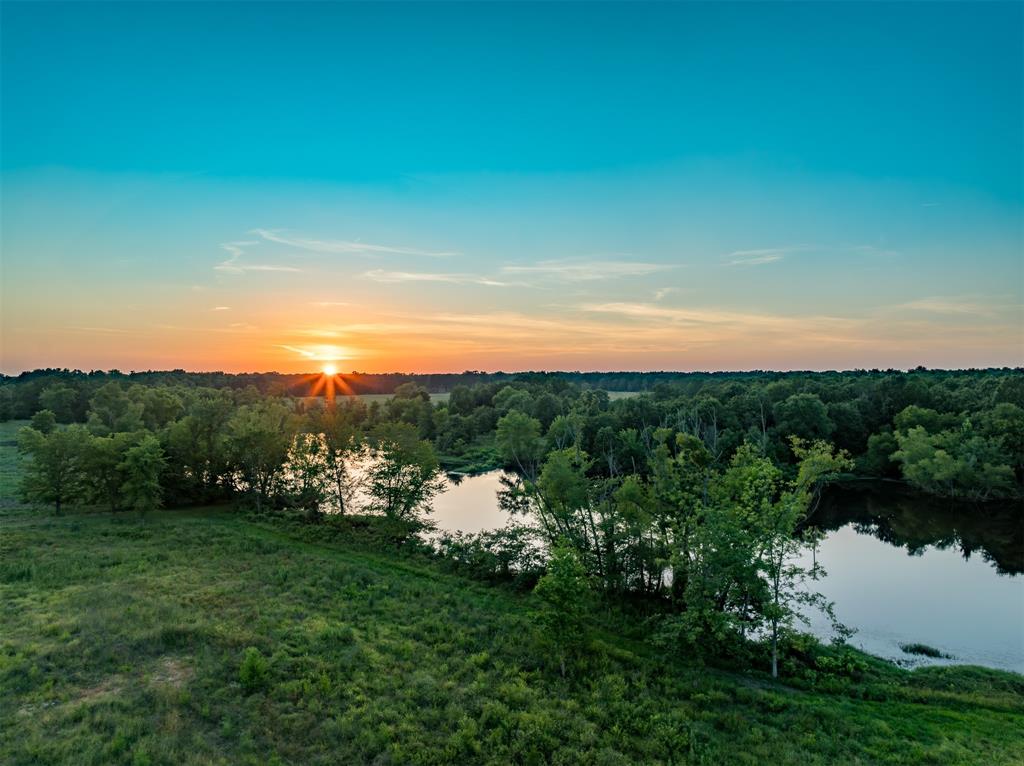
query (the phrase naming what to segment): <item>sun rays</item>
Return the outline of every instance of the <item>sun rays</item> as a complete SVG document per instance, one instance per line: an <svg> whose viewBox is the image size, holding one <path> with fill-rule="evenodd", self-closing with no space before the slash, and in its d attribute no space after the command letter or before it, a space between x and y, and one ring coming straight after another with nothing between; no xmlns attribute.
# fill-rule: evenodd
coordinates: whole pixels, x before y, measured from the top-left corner
<svg viewBox="0 0 1024 766"><path fill-rule="evenodd" d="M307 376L310 387L308 395L312 397L323 396L328 407L333 406L338 396L354 396L355 392L348 383L345 376L338 372L336 364L327 362L323 364L321 373Z"/></svg>

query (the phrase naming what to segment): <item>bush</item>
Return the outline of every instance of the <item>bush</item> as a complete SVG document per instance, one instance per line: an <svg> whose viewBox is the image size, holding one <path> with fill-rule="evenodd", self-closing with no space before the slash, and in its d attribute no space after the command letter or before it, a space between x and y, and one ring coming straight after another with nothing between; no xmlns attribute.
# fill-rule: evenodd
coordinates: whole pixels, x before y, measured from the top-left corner
<svg viewBox="0 0 1024 766"><path fill-rule="evenodd" d="M546 574L540 578L533 591L541 606L535 614L536 620L559 663L561 675L566 676L567 662L579 656L588 639L585 621L591 605L592 593L586 572L575 551L564 539L560 539L553 547Z"/></svg>
<svg viewBox="0 0 1024 766"><path fill-rule="evenodd" d="M941 652L940 650L926 644L914 642L915 643L904 643L900 644L900 648L904 653L925 656L930 658L943 659L952 659L951 655Z"/></svg>
<svg viewBox="0 0 1024 766"><path fill-rule="evenodd" d="M242 662L239 671L239 679L245 689L250 692L257 690L263 686L269 673L269 662L256 647L250 646L244 650Z"/></svg>
<svg viewBox="0 0 1024 766"><path fill-rule="evenodd" d="M50 433L56 428L56 417L52 411L44 409L35 413L31 419L31 427L37 431L45 435Z"/></svg>
<svg viewBox="0 0 1024 766"><path fill-rule="evenodd" d="M442 534L436 544L436 551L448 568L474 578L492 582L510 582L516 587L522 589L532 589L544 571L541 550L533 530L524 526L510 525L502 529L474 534L458 532Z"/></svg>

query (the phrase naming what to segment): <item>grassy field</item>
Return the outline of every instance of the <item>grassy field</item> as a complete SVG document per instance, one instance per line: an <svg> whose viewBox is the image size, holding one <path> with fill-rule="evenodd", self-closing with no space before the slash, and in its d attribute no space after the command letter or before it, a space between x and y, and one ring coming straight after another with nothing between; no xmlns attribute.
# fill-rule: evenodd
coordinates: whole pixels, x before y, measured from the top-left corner
<svg viewBox="0 0 1024 766"><path fill-rule="evenodd" d="M564 681L534 638L531 597L446 574L435 564L317 542L314 536L223 508L163 511L141 520L133 514L72 513L59 517L5 500L0 511L0 764L629 764L874 764L1010 764L1024 762L1024 677L976 668L933 668L907 672L876 662L862 681L815 685L774 683L759 673L726 673L665 659L650 647L597 624L586 665L576 677ZM16 470L7 425L0 434L0 467L6 493Z"/></svg>

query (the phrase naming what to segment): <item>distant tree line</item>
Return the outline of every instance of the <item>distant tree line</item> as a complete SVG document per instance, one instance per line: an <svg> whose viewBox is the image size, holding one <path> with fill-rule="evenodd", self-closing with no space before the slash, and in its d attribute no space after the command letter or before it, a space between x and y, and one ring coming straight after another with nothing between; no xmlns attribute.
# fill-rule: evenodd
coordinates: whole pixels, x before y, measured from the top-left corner
<svg viewBox="0 0 1024 766"><path fill-rule="evenodd" d="M484 383L526 382L543 384L564 381L580 388L620 392L649 392L664 384L683 388L692 395L707 383L730 381L757 381L768 382L790 379L813 378L823 382L864 378L881 378L903 375L902 371L873 369L837 372L779 371L751 370L747 371L688 372L666 371L640 372L633 371L603 372L559 371L489 372L468 370L460 373L414 374L406 373L364 373L355 371L342 375L349 394L392 394L403 383L413 383L431 393L447 393L458 385L473 386ZM6 417L20 420L36 409L34 396L49 383L59 380L94 388L112 380L124 383L242 389L253 385L261 394L307 396L320 373L304 374L270 372L260 373L190 372L183 370L122 372L118 370L81 371L64 368L48 368L24 372L16 376L0 375L0 390L4 384L16 383L28 386L9 399L0 399L0 418L7 407L16 407L16 412ZM932 377L999 377L1021 369L996 368L949 371L918 367L910 373Z"/></svg>

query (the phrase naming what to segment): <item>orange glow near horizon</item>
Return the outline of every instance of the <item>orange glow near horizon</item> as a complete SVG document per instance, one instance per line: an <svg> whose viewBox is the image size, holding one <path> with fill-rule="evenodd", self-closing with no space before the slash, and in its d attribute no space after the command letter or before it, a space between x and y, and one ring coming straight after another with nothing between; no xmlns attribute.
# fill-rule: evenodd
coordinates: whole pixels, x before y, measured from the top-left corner
<svg viewBox="0 0 1024 766"><path fill-rule="evenodd" d="M893 305L858 314L789 313L690 306L684 299L659 301L582 302L569 305L479 310L394 310L382 299L377 306L346 306L344 315L319 317L315 323L301 322L298 301L249 306L237 301L230 311L211 312L196 305L193 320L174 323L172 315L155 315L151 324L129 322L117 312L80 317L77 324L53 328L54 317L37 317L26 309L21 325L7 320L8 304L0 328L0 369L7 374L44 367L137 370L221 370L232 373L273 371L307 375L306 385L322 396L330 384L339 395L348 388L341 370L369 373L440 373L465 370L681 370L901 368L921 364L930 367L1019 366L1020 307L1013 303L985 305L951 301ZM180 305L172 311L188 314Z"/></svg>
<svg viewBox="0 0 1024 766"><path fill-rule="evenodd" d="M349 396L354 396L355 392L348 383L343 375L328 370L335 370L335 365L324 365L322 374L308 376L311 383L309 395L313 397L323 396L328 407L332 407L338 395Z"/></svg>

